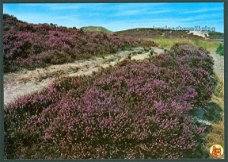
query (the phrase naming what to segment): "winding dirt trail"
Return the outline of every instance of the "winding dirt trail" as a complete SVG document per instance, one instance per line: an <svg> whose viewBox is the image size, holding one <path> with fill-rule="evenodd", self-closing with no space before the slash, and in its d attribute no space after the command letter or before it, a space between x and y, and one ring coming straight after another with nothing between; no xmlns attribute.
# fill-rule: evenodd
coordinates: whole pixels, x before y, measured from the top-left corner
<svg viewBox="0 0 228 162"><path fill-rule="evenodd" d="M216 52L215 48L211 53L212 58L213 56L214 62L214 70L217 75L223 82L224 84L224 56L219 56L221 55L216 54L215 50Z"/></svg>
<svg viewBox="0 0 228 162"><path fill-rule="evenodd" d="M134 48L130 51L122 51L115 54L104 56L106 57L97 57L86 60L79 60L72 63L67 63L59 65L52 65L48 67L44 68L38 68L34 70L26 70L14 73L11 73L4 75L4 104L10 103L16 100L18 97L39 91L50 84L54 80L59 77L68 76L73 76L90 75L94 72L96 72L101 68L106 68L110 66L113 66L119 62L123 60L130 55L132 60L141 60L149 58L151 54L151 51L153 51L153 55L164 53L164 50L156 47L150 47L149 49L145 49L141 47L137 47L139 48Z"/></svg>
<svg viewBox="0 0 228 162"><path fill-rule="evenodd" d="M94 72L96 72L101 68L105 68L116 65L120 61L130 55L132 60L141 60L149 58L151 51L154 51L152 56L164 53L164 49L156 47L152 47L146 50L141 47L131 49L130 51L122 51L115 54L111 54L104 57L97 57L85 60L79 60L72 63L67 63L59 65L52 65L48 67L44 68L38 68L34 70L26 70L18 72L8 74L4 75L4 104L7 104L16 100L18 97L39 91L48 86L54 80L59 77L68 76L73 76L90 75ZM224 82L224 57L218 55L212 51L211 54L215 62L214 67L215 72Z"/></svg>

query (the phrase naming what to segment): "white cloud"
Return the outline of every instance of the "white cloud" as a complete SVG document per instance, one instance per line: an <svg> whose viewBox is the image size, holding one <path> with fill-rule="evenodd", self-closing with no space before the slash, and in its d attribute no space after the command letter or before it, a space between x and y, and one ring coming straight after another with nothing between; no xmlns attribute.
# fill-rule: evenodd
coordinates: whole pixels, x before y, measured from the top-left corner
<svg viewBox="0 0 228 162"><path fill-rule="evenodd" d="M194 13L199 13L211 11L221 11L224 9L222 8L202 8L204 9L192 10L181 12L185 14Z"/></svg>
<svg viewBox="0 0 228 162"><path fill-rule="evenodd" d="M60 3L57 3L53 4L49 4L43 7L47 7L48 9L55 10L70 10L81 9L85 10L89 9L94 11L107 10L114 8L112 6L108 7L107 4L103 3L66 3L68 4L64 3L62 4Z"/></svg>
<svg viewBox="0 0 228 162"><path fill-rule="evenodd" d="M145 11L142 10L126 10L124 11L120 11L116 13L111 15L112 16L127 16L136 15L141 13Z"/></svg>
<svg viewBox="0 0 228 162"><path fill-rule="evenodd" d="M65 10L78 9L81 7L79 6L74 4L70 5L66 5L62 4L63 5L59 4L55 4L53 5L47 6L49 9L54 10Z"/></svg>
<svg viewBox="0 0 228 162"><path fill-rule="evenodd" d="M118 16L132 16L141 14L142 15L158 14L172 12L172 10L162 10L146 9L136 9L134 10L128 10L120 11L115 14L109 15L111 16L115 16L113 17Z"/></svg>
<svg viewBox="0 0 228 162"><path fill-rule="evenodd" d="M174 12L171 10L159 10L155 11L151 11L147 13L149 14L156 14L163 13Z"/></svg>

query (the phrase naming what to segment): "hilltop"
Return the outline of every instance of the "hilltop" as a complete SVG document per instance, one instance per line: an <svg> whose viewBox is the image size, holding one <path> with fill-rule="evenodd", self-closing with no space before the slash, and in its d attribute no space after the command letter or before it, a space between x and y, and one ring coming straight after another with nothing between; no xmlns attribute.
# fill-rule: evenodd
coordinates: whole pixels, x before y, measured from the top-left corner
<svg viewBox="0 0 228 162"><path fill-rule="evenodd" d="M84 27L79 28L85 30L90 31L97 31L107 33L111 33L113 32L101 26L87 26L85 27Z"/></svg>
<svg viewBox="0 0 228 162"><path fill-rule="evenodd" d="M116 34L123 36L126 35L139 38L157 38L161 37L168 38L172 38L170 39L176 38L195 39L222 39L224 38L224 34L223 33L215 32L195 32L187 30L172 30L148 28L136 28L134 29L130 29L116 32Z"/></svg>

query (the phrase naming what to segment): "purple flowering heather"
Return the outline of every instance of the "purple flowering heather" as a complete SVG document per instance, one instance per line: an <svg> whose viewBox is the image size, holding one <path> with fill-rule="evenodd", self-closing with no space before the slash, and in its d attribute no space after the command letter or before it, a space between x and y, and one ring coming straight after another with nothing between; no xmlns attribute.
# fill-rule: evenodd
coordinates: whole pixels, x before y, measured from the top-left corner
<svg viewBox="0 0 228 162"><path fill-rule="evenodd" d="M201 144L199 140L205 128L198 127L188 115L189 111L200 106L204 106L210 98L212 93L214 81L212 75L212 69L213 63L212 58L202 50L188 44L174 46L171 51L166 54L155 57L149 61L130 62L126 65L109 68L89 77L64 78L55 81L52 85L40 92L19 98L16 102L5 106L5 153L7 158L46 159L140 159L172 159L185 158L194 156L195 151Z"/></svg>
<svg viewBox="0 0 228 162"><path fill-rule="evenodd" d="M20 70L20 68L24 68L31 69L38 67L43 67L47 66L51 64L59 64L67 62L71 62L77 59L87 58L96 55L101 55L113 53L117 51L128 47L141 46L157 46L153 41L139 41L131 37L117 36L113 34L107 34L100 32L93 32L63 27L59 27L54 25L44 24L31 24L17 20L15 17L4 14L3 17L3 26L4 30L3 35L4 61L4 72L10 72Z"/></svg>

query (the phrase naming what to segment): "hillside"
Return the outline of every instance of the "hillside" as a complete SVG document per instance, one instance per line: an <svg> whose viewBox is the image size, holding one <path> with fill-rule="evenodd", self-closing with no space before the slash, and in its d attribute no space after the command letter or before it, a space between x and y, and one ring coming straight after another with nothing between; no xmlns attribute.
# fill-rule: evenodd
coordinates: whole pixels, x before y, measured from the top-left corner
<svg viewBox="0 0 228 162"><path fill-rule="evenodd" d="M111 33L113 32L103 27L99 26L87 26L85 27L84 27L79 28L85 30L90 31L97 31L107 33Z"/></svg>
<svg viewBox="0 0 228 162"><path fill-rule="evenodd" d="M209 34L208 38L211 39L219 39L217 40L221 39L224 39L224 33L216 32L211 32L207 33Z"/></svg>
<svg viewBox="0 0 228 162"><path fill-rule="evenodd" d="M122 36L126 35L138 38L161 38L159 37L175 39L178 38L184 39L182 38L189 39L198 39L202 40L205 39L202 35L198 34L194 34L198 32L194 32L185 30L168 30L162 29L144 28L135 28L137 29L132 29L121 31L116 32L117 34ZM206 38L213 39L222 39L224 38L224 34L223 33L213 32L209 32L207 37L205 34Z"/></svg>
<svg viewBox="0 0 228 162"><path fill-rule="evenodd" d="M106 55L127 48L136 46L151 45L156 45L151 41L139 41L134 38L126 36L118 36L115 34L107 34L102 32L98 32L86 31L81 29L62 27L57 26L53 24L34 24L23 22L12 16L3 14L3 36L4 58L4 72L10 72L19 70L23 68L30 69L38 67L44 67L53 64L59 64L76 60L84 58L89 58L93 56L97 56Z"/></svg>
<svg viewBox="0 0 228 162"><path fill-rule="evenodd" d="M189 158L191 157L198 158L204 136L207 131L203 125L198 125L189 115L190 112L196 110L200 107L205 107L212 94L214 85L213 68L213 61L206 50L194 46L189 44L174 45L171 50L164 54L153 57L149 60L133 61L105 69L91 76L85 77L71 77L61 78L55 81L42 91L20 97L14 102L5 106L4 110L5 116L5 154L6 158L33 159L170 159Z"/></svg>

